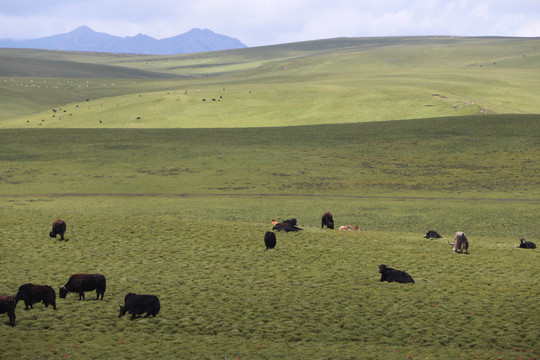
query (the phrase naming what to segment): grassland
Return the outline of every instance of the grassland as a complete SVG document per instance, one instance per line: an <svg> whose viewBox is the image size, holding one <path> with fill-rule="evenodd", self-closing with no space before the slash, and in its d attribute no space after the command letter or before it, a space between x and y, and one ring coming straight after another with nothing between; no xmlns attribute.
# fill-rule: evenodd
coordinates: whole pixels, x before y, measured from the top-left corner
<svg viewBox="0 0 540 360"><path fill-rule="evenodd" d="M539 112L540 85L535 81L540 70L540 42L536 39L504 38L418 38L339 39L229 51L173 56L142 56L47 52L31 50L0 50L0 128L29 127L94 128L98 127L181 128L264 127L342 123L351 123L479 114L481 109L490 113L505 114L527 114ZM55 113L51 109L63 108Z"/></svg>
<svg viewBox="0 0 540 360"><path fill-rule="evenodd" d="M68 358L73 359L106 358L273 359L330 358L393 359L422 358L537 358L538 330L538 252L516 248L518 237L475 230L493 225L493 220L529 225L535 224L520 217L535 207L484 202L404 200L272 198L232 198L127 198L121 197L59 198L16 198L2 204L2 228L11 232L0 240L3 248L10 250L1 257L3 291L12 292L27 281L62 286L72 272L99 272L107 275L108 287L104 301L95 301L89 292L86 302L79 302L74 294L58 301L58 311L38 305L28 312L19 307L16 328L8 327L6 316L0 328L4 358ZM261 236L270 228L267 215L293 213L300 219L316 220L315 209L336 207L336 221L352 220L364 230L344 233L307 226L297 234L279 234L276 251L265 251ZM438 230L455 228L452 222L469 217L476 222L468 231L471 242L470 255L454 255L444 240L423 240L421 231L407 232L420 227L426 210L449 218L435 225ZM118 303L128 291L159 294L163 311L155 318L133 320L117 318ZM380 283L377 268L381 262L410 272L417 282L413 285ZM48 239L46 223L58 216L68 221L68 242ZM444 230L443 235L450 237L453 232ZM381 231L368 229L383 226Z"/></svg>
<svg viewBox="0 0 540 360"><path fill-rule="evenodd" d="M539 250L517 249L521 236L540 245L539 140L539 44L537 39L465 38L385 38L377 39L337 39L215 53L160 57L11 50L0 49L0 223L4 236L0 237L0 294L14 294L23 283L51 284L56 290L75 272L100 272L108 277L104 302L88 292L86 302L72 294L57 300L58 311L37 303L31 311L17 306L17 326L10 328L6 314L0 315L0 358L13 359L489 359L539 359L540 320ZM163 309L155 319L118 319L118 303L128 291L158 295ZM296 217L304 231L278 234L277 250L264 251L263 238L272 218L282 219ZM421 236L430 228L451 240L456 231L465 231L471 242L470 255L453 254L445 239L427 240ZM379 283L378 263L410 272L416 284ZM321 213L331 210L338 225L359 225L360 232L319 229ZM59 217L68 222L65 242L49 238L50 223Z"/></svg>
<svg viewBox="0 0 540 360"><path fill-rule="evenodd" d="M14 293L19 285L30 282L62 286L74 272L99 272L107 275L108 287L104 302L79 302L74 295L59 300L58 311L38 305L28 312L19 307L16 328L8 327L6 316L0 329L5 358L186 358L191 359L240 358L267 359L336 358L388 359L415 358L538 358L538 252L516 248L521 237L538 242L538 122L534 116L493 116L368 123L353 125L219 130L199 129L154 130L134 129L3 129L0 226L7 233L0 240L4 252L0 260L5 275L0 283L3 293ZM157 317L137 320L117 319L117 304L128 291L159 294L163 309ZM265 252L262 238L272 218L296 217L305 229L297 234L278 234L277 250ZM451 239L456 230L466 231L471 241L470 255L454 255L445 240L425 240L421 235L432 227ZM379 262L408 271L416 279L416 285L380 284L377 269ZM359 225L360 233L318 229L319 215L331 209L338 225ZM51 221L59 217L68 221L68 241L62 242L47 237Z"/></svg>

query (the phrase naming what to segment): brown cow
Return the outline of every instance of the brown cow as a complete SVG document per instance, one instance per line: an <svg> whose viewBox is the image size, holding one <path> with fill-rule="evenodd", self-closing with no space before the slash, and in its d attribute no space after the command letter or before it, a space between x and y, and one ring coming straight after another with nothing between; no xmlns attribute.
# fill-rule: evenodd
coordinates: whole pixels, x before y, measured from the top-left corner
<svg viewBox="0 0 540 360"><path fill-rule="evenodd" d="M62 220L57 220L53 222L52 226L52 230L49 235L50 235L50 237L56 238L57 233L58 234L61 236L61 240L64 240L64 236L66 229L66 223Z"/></svg>
<svg viewBox="0 0 540 360"><path fill-rule="evenodd" d="M9 323L13 328L15 325L15 318L16 320L15 310L17 302L15 298L15 297L7 295L3 296L0 296L0 313L7 313L9 318Z"/></svg>

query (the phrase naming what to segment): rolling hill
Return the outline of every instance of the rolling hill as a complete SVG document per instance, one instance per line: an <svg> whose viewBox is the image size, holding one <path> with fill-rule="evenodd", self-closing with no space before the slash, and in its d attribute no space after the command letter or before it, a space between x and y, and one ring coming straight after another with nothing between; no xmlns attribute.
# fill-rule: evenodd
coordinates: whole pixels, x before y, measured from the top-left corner
<svg viewBox="0 0 540 360"><path fill-rule="evenodd" d="M340 38L272 46L182 55L152 56L0 49L0 106L0 127L26 127L30 126L69 127L258 127L361 122L482 114L538 114L540 86L536 80L540 66L540 42L536 39L508 38L406 37L402 38ZM54 114L51 109L61 107L66 114Z"/></svg>
<svg viewBox="0 0 540 360"><path fill-rule="evenodd" d="M89 291L82 302L75 293L59 299L57 311L38 303L27 312L19 302L15 327L9 326L7 314L0 314L0 356L11 359L151 359L155 358L224 359L539 359L539 250L517 248L520 237L539 244L539 95L540 44L538 39L491 38L412 37L408 38L332 39L265 47L169 56L151 56L12 49L0 50L0 218L3 275L0 279L0 294L13 295L24 283L47 284L58 290L73 273L101 273L107 277L107 290L102 301ZM118 317L118 306L128 292L157 295L163 307L158 316L131 320ZM303 230L294 233L278 232L276 249L264 250L263 237L273 218L281 220L295 217ZM381 283L378 267L381 263L408 272L416 284ZM447 243L457 231L466 232L470 242L469 254L455 254ZM336 225L358 225L359 231L320 229L321 213L332 211ZM52 220L63 219L68 225L65 241L49 238ZM423 239L427 229L436 230L447 239Z"/></svg>

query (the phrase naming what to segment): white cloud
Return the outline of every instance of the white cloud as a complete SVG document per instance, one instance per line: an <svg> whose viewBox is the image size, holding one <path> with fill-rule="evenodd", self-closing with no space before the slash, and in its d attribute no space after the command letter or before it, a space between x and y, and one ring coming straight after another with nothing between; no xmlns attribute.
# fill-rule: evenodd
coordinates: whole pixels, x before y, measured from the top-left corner
<svg viewBox="0 0 540 360"><path fill-rule="evenodd" d="M500 0L388 0L382 1L350 0L227 0L115 0L1 0L0 15L0 38L33 38L71 31L81 25L88 25L96 31L105 32L119 36L134 36L140 32L159 39L184 33L194 27L207 28L219 33L235 37L250 46L282 43L322 38L341 37L420 35L456 35L467 36L490 35L513 36L540 36L540 1L515 0L511 2Z"/></svg>
<svg viewBox="0 0 540 360"><path fill-rule="evenodd" d="M519 28L517 29L513 35L519 37L540 37L540 21L534 21L523 25Z"/></svg>

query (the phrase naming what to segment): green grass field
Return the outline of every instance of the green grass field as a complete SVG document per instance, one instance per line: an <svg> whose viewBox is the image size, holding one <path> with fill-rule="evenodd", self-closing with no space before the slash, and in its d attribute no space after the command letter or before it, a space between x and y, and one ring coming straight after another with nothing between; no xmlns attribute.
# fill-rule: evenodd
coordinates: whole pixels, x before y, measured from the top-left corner
<svg viewBox="0 0 540 360"><path fill-rule="evenodd" d="M498 114L537 114L539 110L540 85L535 80L540 70L540 42L536 39L506 38L490 38L415 37L409 38L337 39L238 50L173 56L111 55L0 49L0 128L40 127L83 128L109 127L114 128L188 128L261 127L366 122L480 114L480 110Z"/></svg>
<svg viewBox="0 0 540 360"><path fill-rule="evenodd" d="M540 42L533 38L409 38L336 39L222 52L160 57L0 49L0 227L5 235L0 238L0 294L14 294L23 283L47 284L58 290L73 273L102 273L108 278L104 301L95 301L95 293L87 293L85 302L73 294L57 301L57 311L39 304L27 311L18 303L16 327L9 327L7 314L0 314L0 359L537 359L540 340L539 250L517 249L521 237L540 245L539 208L539 104ZM153 319L118 318L118 304L128 292L159 295L162 311ZM272 218L283 219L296 217L303 231L277 234L277 249L265 251L263 238ZM409 272L416 284L380 283L379 263ZM457 231L465 231L470 241L469 255L454 254L447 243ZM360 232L320 229L320 215L331 210L337 225L359 225ZM59 217L68 223L67 242L49 238L51 222ZM423 239L428 229L438 230L446 239Z"/></svg>
<svg viewBox="0 0 540 360"><path fill-rule="evenodd" d="M538 330L538 252L516 248L519 234L501 234L488 230L494 219L508 222L506 226L532 225L537 234L535 219L523 220L521 215L536 211L537 207L519 203L408 200L272 198L264 197L145 198L121 197L14 198L2 204L2 228L11 230L1 241L2 248L10 250L1 259L4 275L1 288L9 294L28 281L60 287L73 272L98 272L107 275L108 289L103 302L94 300L94 293L87 293L87 301L79 302L74 294L58 301L58 311L39 304L27 312L19 303L16 328L9 327L5 316L0 329L5 358L197 358L361 358L372 359L419 358L537 358ZM158 294L163 308L156 318L139 319L117 318L118 302L128 292ZM303 225L314 221L300 233L278 233L278 249L265 252L262 237L270 227L268 215L295 214ZM444 236L452 237L452 227L467 230L471 244L469 256L454 254L444 240L423 240L420 220L427 217ZM316 210L333 208L337 223L360 224L360 233L318 229ZM380 283L377 267L381 262L407 271L417 280L415 284ZM49 239L47 223L59 216L68 222L67 242Z"/></svg>

